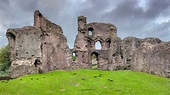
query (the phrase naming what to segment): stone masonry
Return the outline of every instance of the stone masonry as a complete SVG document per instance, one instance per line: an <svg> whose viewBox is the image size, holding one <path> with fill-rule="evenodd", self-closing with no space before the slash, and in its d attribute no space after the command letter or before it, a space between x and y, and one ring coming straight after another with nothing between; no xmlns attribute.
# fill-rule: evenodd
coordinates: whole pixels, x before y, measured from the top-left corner
<svg viewBox="0 0 170 95"><path fill-rule="evenodd" d="M87 18L83 16L79 16L78 19L78 33L75 42L73 50L72 48L72 53L74 53L76 57L76 59L72 63L77 65L75 66L79 68L84 68L93 69L93 65L97 63L97 69L106 70L130 70L141 71L165 77L170 77L170 49L170 45L169 47L170 42L166 42L166 44L159 39L157 38L149 38L141 39L133 37L129 37L125 38L122 41L117 35L117 29L114 25L107 23L99 23L95 22L87 23L86 19ZM154 47L158 49L157 51L151 50L153 49L142 48L143 44L145 44L148 43L154 45ZM101 49L95 49L95 43L99 41L101 45ZM142 49L146 49L148 52L147 51L144 57L142 50ZM94 62L93 57L94 54L96 57L96 62ZM159 52L159 56L157 53L155 52ZM148 60L146 61L141 61L143 60Z"/></svg>
<svg viewBox="0 0 170 95"><path fill-rule="evenodd" d="M66 38L63 34L62 30L60 26L53 23L48 20L37 10L34 13L34 26L27 26L22 28L14 29L8 29L6 34L9 41L11 54L10 57L12 63L10 68L9 71L9 75L13 78L28 74L35 73L41 73L57 69L64 69L68 67L70 62L71 54L69 58L69 47L68 47Z"/></svg>
<svg viewBox="0 0 170 95"><path fill-rule="evenodd" d="M141 45L135 52L132 58L132 70L138 71L145 72L157 75L160 75L161 76L170 78L170 42L163 42L159 44L155 44L155 45L147 42L142 44Z"/></svg>
<svg viewBox="0 0 170 95"><path fill-rule="evenodd" d="M165 77L170 77L170 42L164 42L157 38L149 38L141 39L133 37L128 37L121 40L117 35L117 28L113 24L107 23L101 23L95 22L87 23L86 18L87 17L81 16L78 17L78 33L76 37L73 49L69 49L66 38L63 34L63 32L60 26L55 24L48 20L37 10L34 13L34 26L26 26L22 28L8 29L6 34L9 41L10 47L10 58L12 63L9 72L10 77L13 78L33 73L41 73L59 69L62 70L71 70L84 68L87 69L112 70L132 70L150 73L153 74ZM96 49L96 45L97 41L101 45L101 49Z"/></svg>

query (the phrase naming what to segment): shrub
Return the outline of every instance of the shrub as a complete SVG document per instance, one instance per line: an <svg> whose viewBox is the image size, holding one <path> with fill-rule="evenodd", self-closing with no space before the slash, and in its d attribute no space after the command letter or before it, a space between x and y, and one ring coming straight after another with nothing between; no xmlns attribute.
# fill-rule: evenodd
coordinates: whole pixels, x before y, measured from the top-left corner
<svg viewBox="0 0 170 95"><path fill-rule="evenodd" d="M76 60L76 56L72 56L72 60L75 61Z"/></svg>

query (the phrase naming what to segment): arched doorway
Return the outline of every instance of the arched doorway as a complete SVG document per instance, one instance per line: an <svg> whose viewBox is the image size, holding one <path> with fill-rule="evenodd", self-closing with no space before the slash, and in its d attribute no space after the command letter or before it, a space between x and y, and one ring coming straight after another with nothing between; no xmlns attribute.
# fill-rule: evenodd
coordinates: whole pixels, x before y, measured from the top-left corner
<svg viewBox="0 0 170 95"><path fill-rule="evenodd" d="M91 69L98 69L98 65L99 55L97 52L93 52L91 55Z"/></svg>

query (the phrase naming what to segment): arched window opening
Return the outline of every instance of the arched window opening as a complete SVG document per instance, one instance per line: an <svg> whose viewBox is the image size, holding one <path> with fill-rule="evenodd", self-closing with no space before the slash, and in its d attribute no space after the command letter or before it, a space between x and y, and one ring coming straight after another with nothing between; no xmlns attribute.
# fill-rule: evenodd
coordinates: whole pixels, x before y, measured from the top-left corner
<svg viewBox="0 0 170 95"><path fill-rule="evenodd" d="M92 36L94 29L92 28L88 28L88 35Z"/></svg>
<svg viewBox="0 0 170 95"><path fill-rule="evenodd" d="M72 54L72 60L75 61L76 59L76 53L74 51Z"/></svg>
<svg viewBox="0 0 170 95"><path fill-rule="evenodd" d="M95 49L101 49L101 45L100 41L97 41L95 44Z"/></svg>

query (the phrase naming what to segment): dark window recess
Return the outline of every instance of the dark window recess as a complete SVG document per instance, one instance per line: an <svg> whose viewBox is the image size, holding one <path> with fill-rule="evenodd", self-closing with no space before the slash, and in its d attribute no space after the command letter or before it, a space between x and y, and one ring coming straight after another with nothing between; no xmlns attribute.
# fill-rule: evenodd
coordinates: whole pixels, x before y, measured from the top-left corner
<svg viewBox="0 0 170 95"><path fill-rule="evenodd" d="M34 63L35 67L36 67L41 64L41 61L38 59L36 59Z"/></svg>
<svg viewBox="0 0 170 95"><path fill-rule="evenodd" d="M91 35L89 36L93 35L93 33L94 29L92 28L88 28L88 35Z"/></svg>

